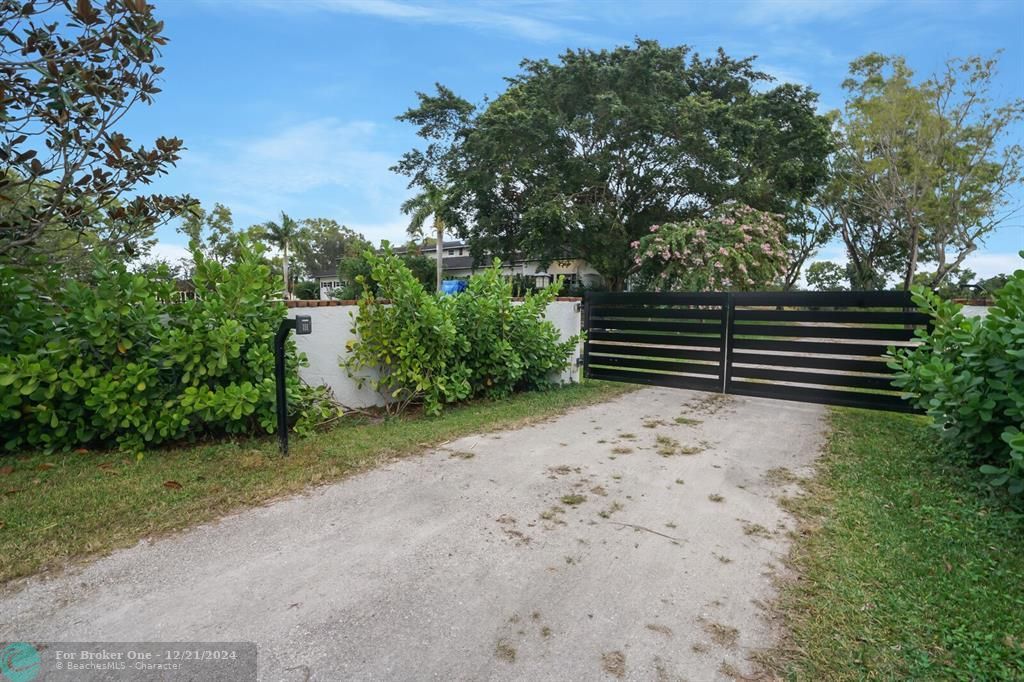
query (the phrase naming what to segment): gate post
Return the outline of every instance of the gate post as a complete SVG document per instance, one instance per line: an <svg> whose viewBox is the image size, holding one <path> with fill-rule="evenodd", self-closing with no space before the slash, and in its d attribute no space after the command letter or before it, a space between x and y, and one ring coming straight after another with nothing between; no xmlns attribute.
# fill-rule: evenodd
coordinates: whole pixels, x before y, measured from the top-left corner
<svg viewBox="0 0 1024 682"><path fill-rule="evenodd" d="M720 333L721 341L720 373L721 377L720 393L726 393L730 374L730 366L732 351L733 319L733 297L731 292L725 292L721 308L721 329Z"/></svg>

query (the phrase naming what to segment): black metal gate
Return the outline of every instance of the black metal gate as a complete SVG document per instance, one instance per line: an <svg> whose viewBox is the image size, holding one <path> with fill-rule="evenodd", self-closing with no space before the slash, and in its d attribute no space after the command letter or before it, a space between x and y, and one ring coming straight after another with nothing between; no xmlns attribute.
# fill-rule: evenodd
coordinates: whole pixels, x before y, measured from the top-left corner
<svg viewBox="0 0 1024 682"><path fill-rule="evenodd" d="M891 384L892 372L882 358L888 347L913 345L916 329L929 326L931 318L915 309L908 292L751 292L747 293L588 293L583 300L583 326L587 333L584 349L584 376L591 378L810 402L909 412L914 410Z"/></svg>

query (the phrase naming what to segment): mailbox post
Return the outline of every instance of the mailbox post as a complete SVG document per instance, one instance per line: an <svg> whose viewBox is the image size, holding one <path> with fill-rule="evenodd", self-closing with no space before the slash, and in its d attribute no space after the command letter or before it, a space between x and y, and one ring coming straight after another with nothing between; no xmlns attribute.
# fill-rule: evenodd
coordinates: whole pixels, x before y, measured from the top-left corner
<svg viewBox="0 0 1024 682"><path fill-rule="evenodd" d="M280 449L283 456L288 456L288 417L285 372L285 344L289 331L294 329L297 335L311 334L311 317L307 315L298 315L294 318L285 318L281 323L276 333L274 342L277 415L277 426Z"/></svg>

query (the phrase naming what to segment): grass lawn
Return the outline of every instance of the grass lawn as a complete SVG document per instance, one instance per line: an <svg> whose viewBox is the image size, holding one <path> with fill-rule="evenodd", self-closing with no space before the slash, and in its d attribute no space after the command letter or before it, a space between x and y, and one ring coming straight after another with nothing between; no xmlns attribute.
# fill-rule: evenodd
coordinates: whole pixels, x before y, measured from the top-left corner
<svg viewBox="0 0 1024 682"><path fill-rule="evenodd" d="M249 439L152 451L140 461L111 452L0 457L0 562L0 583L61 564L67 560L98 555L120 547L130 546L143 537L178 530L321 483L336 480L390 458L409 454L475 432L510 428L534 422L578 406L609 399L634 389L631 385L592 381L539 393L520 394L499 402L481 401L450 409L438 418L410 417L373 421L358 417L345 418L338 426L303 439L292 438L289 459L279 457L276 438Z"/></svg>
<svg viewBox="0 0 1024 682"><path fill-rule="evenodd" d="M1024 519L990 496L969 469L947 465L922 417L836 408L832 417L833 430L816 479L808 485L808 496L791 502L803 526L791 559L801 578L784 585L779 604L792 636L770 660L790 679L972 679L977 680L1024 679Z"/></svg>

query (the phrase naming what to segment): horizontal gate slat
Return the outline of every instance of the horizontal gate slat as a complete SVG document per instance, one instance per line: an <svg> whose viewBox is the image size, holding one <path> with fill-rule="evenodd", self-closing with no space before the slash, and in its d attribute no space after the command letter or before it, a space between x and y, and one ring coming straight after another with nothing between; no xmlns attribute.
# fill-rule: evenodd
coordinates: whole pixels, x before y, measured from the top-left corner
<svg viewBox="0 0 1024 682"><path fill-rule="evenodd" d="M774 306L807 307L901 308L916 309L909 292L899 291L858 291L854 292L740 292L732 294L733 306Z"/></svg>
<svg viewBox="0 0 1024 682"><path fill-rule="evenodd" d="M656 357L679 359L705 360L718 363L722 357L719 351L714 351L680 348L659 348L633 345L615 345L606 343L590 342L589 351L591 355L599 353L604 354L633 355L637 356Z"/></svg>
<svg viewBox="0 0 1024 682"><path fill-rule="evenodd" d="M675 375L662 375L621 370L609 370L592 367L589 371L589 378L602 380L634 383L709 391L719 391L722 383L717 379L708 379L696 377L690 377Z"/></svg>
<svg viewBox="0 0 1024 682"><path fill-rule="evenodd" d="M591 309L591 320L604 319L609 317L626 318L657 318L680 319L707 319L720 320L722 313L721 308L657 308L634 306L611 307L605 306L596 306Z"/></svg>
<svg viewBox="0 0 1024 682"><path fill-rule="evenodd" d="M914 339L915 329L886 328L844 327L782 325L767 324L763 325L736 324L734 328L734 334L741 335L780 336L814 338L830 338L872 340L908 341Z"/></svg>
<svg viewBox="0 0 1024 682"><path fill-rule="evenodd" d="M892 395L861 393L846 391L765 384L750 382L730 382L726 391L733 394L805 402L877 409L911 413L919 411L898 396Z"/></svg>
<svg viewBox="0 0 1024 682"><path fill-rule="evenodd" d="M725 305L727 298L727 294L715 292L667 293L647 293L595 292L588 294L588 301L595 306L613 305L617 304L630 306L641 305Z"/></svg>
<svg viewBox="0 0 1024 682"><path fill-rule="evenodd" d="M719 365L700 364L691 362L676 362L635 358L614 357L594 354L592 353L590 359L591 366L602 365L626 369L631 368L640 370L649 369L667 372L677 372L719 375Z"/></svg>
<svg viewBox="0 0 1024 682"><path fill-rule="evenodd" d="M739 363L803 368L826 369L840 371L865 372L871 373L888 374L892 372L884 361L858 360L834 357L781 355L734 352L731 357L734 365Z"/></svg>
<svg viewBox="0 0 1024 682"><path fill-rule="evenodd" d="M747 309L739 308L734 311L734 319L738 321L781 321L837 323L894 324L928 325L930 318L926 313L912 312L846 310L778 310L773 308L767 309Z"/></svg>
<svg viewBox="0 0 1024 682"><path fill-rule="evenodd" d="M719 347L721 343L720 337L697 337L669 334L664 335L633 333L619 333L607 331L593 330L588 333L588 338L595 341L600 340L676 346L698 346Z"/></svg>
<svg viewBox="0 0 1024 682"><path fill-rule="evenodd" d="M733 345L738 350L766 350L793 353L814 353L832 355L847 355L880 356L887 352L887 345L881 344L872 345L866 344L843 344L832 342L788 341L781 341L757 339L733 338Z"/></svg>
<svg viewBox="0 0 1024 682"><path fill-rule="evenodd" d="M836 386L889 391L898 390L891 384L891 378L871 377L861 375L822 373L782 370L766 368L746 367L733 365L730 376L784 382Z"/></svg>
<svg viewBox="0 0 1024 682"><path fill-rule="evenodd" d="M721 325L693 323L637 320L624 321L620 320L597 320L592 323L592 329L616 329L650 331L665 331L686 333L709 334L720 335Z"/></svg>

